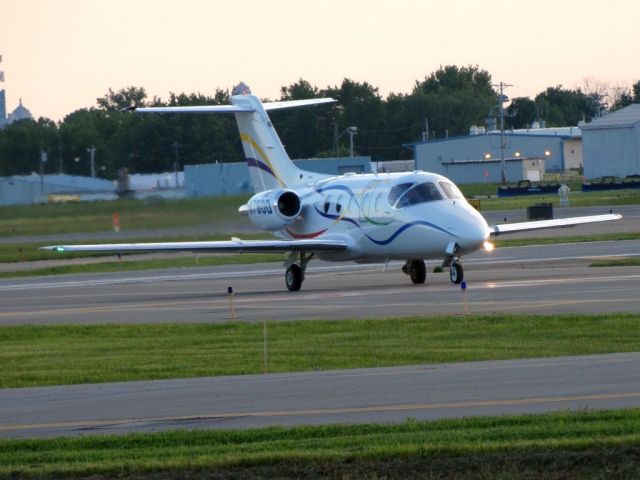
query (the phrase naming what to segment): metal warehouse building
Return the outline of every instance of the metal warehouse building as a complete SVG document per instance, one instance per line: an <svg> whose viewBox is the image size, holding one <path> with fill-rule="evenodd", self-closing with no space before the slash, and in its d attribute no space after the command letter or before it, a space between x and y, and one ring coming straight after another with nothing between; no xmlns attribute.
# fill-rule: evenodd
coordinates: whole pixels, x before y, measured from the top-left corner
<svg viewBox="0 0 640 480"><path fill-rule="evenodd" d="M624 177L628 175L640 174L640 104L633 104L595 120L583 126L584 168L585 177L592 178L607 176Z"/></svg>
<svg viewBox="0 0 640 480"><path fill-rule="evenodd" d="M226 163L191 165L184 165L185 176L184 184L187 197L238 195L248 195L253 194L253 188L246 162L237 162L235 163ZM348 172L363 173L369 173L371 169L370 157L343 157L339 158L293 160L297 167L305 170L332 175L340 175Z"/></svg>
<svg viewBox="0 0 640 480"><path fill-rule="evenodd" d="M563 173L573 169L577 170L582 167L583 159L581 132L578 127L519 130L505 132L507 167L507 180L511 182L522 180L541 180L545 172ZM457 183L470 183L493 182L500 178L496 160L500 163L501 149L500 131L490 132L417 143L413 145L417 169L429 171L447 176ZM544 159L541 165L540 159Z"/></svg>

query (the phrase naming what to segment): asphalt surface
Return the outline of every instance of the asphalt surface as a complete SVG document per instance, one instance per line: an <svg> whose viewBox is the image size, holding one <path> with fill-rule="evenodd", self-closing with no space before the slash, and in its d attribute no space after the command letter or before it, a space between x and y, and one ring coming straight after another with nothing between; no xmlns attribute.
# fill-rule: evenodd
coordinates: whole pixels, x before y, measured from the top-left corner
<svg viewBox="0 0 640 480"><path fill-rule="evenodd" d="M0 437L15 438L159 431L164 429L243 428L277 425L325 424L332 423L400 422L410 418L422 420L449 417L535 413L564 410L640 407L640 353L507 361L477 362L405 367L283 374L254 375L39 388L0 390Z"/></svg>
<svg viewBox="0 0 640 480"><path fill-rule="evenodd" d="M559 313L570 312L640 311L640 270L636 267L588 268L590 261L603 257L640 255L640 240L505 248L465 257L466 292L449 282L448 272L428 275L426 285L412 285L408 277L400 272L401 262L390 263L385 271L384 265L335 264L311 262L301 292L288 292L284 285L284 268L277 263L237 266L190 268L118 273L6 279L0 280L0 325L26 324L189 322L227 322L230 316L229 285L234 289L234 312L240 321L308 319L330 319L489 312Z"/></svg>

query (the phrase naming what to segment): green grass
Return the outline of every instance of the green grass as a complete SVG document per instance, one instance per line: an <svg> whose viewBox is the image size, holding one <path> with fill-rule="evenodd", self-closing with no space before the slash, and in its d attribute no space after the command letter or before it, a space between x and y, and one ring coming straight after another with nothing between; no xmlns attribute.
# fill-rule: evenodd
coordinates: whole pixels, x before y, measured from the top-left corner
<svg viewBox="0 0 640 480"><path fill-rule="evenodd" d="M592 267L609 267L632 266L640 266L640 257L637 256L633 257L629 257L601 260L593 262L588 266Z"/></svg>
<svg viewBox="0 0 640 480"><path fill-rule="evenodd" d="M559 237L529 238L511 239L498 236L493 242L496 247L512 247L519 246L542 245L568 243L580 243L602 241L612 241L635 240L640 239L640 232L612 232L614 233L565 236Z"/></svg>
<svg viewBox="0 0 640 480"><path fill-rule="evenodd" d="M108 478L158 479L181 478L251 479L258 478L388 478L475 478L479 479L508 478L572 479L583 478L637 478L640 474L640 409L615 411L563 413L495 418L487 417L420 422L411 420L397 425L343 425L284 428L277 427L248 430L218 430L187 432L180 431L119 436L60 438L45 440L0 440L0 475L4 478L74 478L89 477L93 480Z"/></svg>
<svg viewBox="0 0 640 480"><path fill-rule="evenodd" d="M183 268L228 265L246 264L283 261L283 254L240 254L236 255L224 255L166 258L142 260L108 261L97 263L62 265L25 270L0 272L0 278L16 278L53 275L102 273L145 270L168 268Z"/></svg>
<svg viewBox="0 0 640 480"><path fill-rule="evenodd" d="M161 200L157 199L143 200L126 199L113 201L54 204L25 205L0 207L0 237L109 231L113 230L112 217L114 212L118 212L121 230L172 228L200 225L219 225L228 222L243 222L242 218L238 212L238 207L247 201L247 196L231 196L228 197L170 200Z"/></svg>
<svg viewBox="0 0 640 480"><path fill-rule="evenodd" d="M588 192L589 193L577 192L571 193L570 198L570 207L601 206L628 205L640 204L640 190L622 190L620 191ZM481 200L481 211L525 209L527 207L539 203L552 203L554 207L559 207L559 197L556 193L549 195L531 195L515 197L491 198Z"/></svg>
<svg viewBox="0 0 640 480"><path fill-rule="evenodd" d="M55 260L75 258L114 256L114 252L78 252L76 253L48 251L40 250L40 247L51 245L60 244L61 242L25 242L21 243L0 243L0 263L8 263L28 261L49 260ZM228 240L232 237L238 237L244 240L262 239L269 238L274 239L266 232L262 233L230 233L186 236L173 236L169 235L158 237L146 237L117 240L112 238L104 239L99 239L82 242L62 242L66 244L107 243L135 243L158 242L199 241L207 241Z"/></svg>
<svg viewBox="0 0 640 480"><path fill-rule="evenodd" d="M283 372L506 359L637 351L640 344L640 314L613 314L549 316L503 315L430 317L370 320L268 322L269 372ZM0 331L0 388L241 374L259 373L263 371L262 342L262 324L230 322L222 324L67 325L55 326L3 326Z"/></svg>

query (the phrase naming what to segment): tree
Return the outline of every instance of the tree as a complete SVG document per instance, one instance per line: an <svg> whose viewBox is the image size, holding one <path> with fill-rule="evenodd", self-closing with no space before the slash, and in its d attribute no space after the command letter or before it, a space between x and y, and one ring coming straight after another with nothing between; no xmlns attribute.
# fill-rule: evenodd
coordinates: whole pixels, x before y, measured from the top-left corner
<svg viewBox="0 0 640 480"><path fill-rule="evenodd" d="M535 100L536 104L540 107L542 115L546 122L547 126L554 127L560 127L577 125L579 121L584 120L589 121L598 114L599 105L594 98L583 93L580 89L572 90L563 88L561 84L555 87L550 87L536 96Z"/></svg>
<svg viewBox="0 0 640 480"><path fill-rule="evenodd" d="M340 109L336 115L335 121L337 126L338 142L338 150L342 144L348 145L346 140L348 137L345 132L347 128L353 126L357 127L357 133L354 137L354 154L369 155L375 160L384 158L387 145L385 139L387 126L385 120L386 114L384 102L380 96L377 88L366 82L358 82L345 78L339 87L327 87L323 92L323 96L329 96L337 99Z"/></svg>
<svg viewBox="0 0 640 480"><path fill-rule="evenodd" d="M145 106L146 92L143 87L137 87L131 86L119 90L115 93L110 87L107 94L102 97L97 99L98 108L105 110L119 110L127 108L131 106Z"/></svg>
<svg viewBox="0 0 640 480"><path fill-rule="evenodd" d="M40 171L41 153L46 152L50 160L48 164L43 165L44 171L49 173L55 170L51 165L55 155L58 151L58 132L57 125L52 120L42 117L35 121L30 119L13 122L0 131L0 176L27 174Z"/></svg>
<svg viewBox="0 0 640 480"><path fill-rule="evenodd" d="M507 110L507 120L510 127L516 129L530 128L534 121L540 121L539 108L534 101L527 97L518 97L513 99Z"/></svg>
<svg viewBox="0 0 640 480"><path fill-rule="evenodd" d="M619 90L617 97L611 107L611 110L617 110L621 108L625 107L633 103L640 103L640 80L632 85L630 89L622 87Z"/></svg>
<svg viewBox="0 0 640 480"><path fill-rule="evenodd" d="M491 75L486 71L476 66L459 67L452 65L447 65L432 73L421 82L416 82L410 101L413 105L414 122L423 122L428 117L430 129L439 137L447 135L462 135L467 133L471 125L484 123L487 115L497 105L497 95L491 83Z"/></svg>
<svg viewBox="0 0 640 480"><path fill-rule="evenodd" d="M332 121L334 108L330 106L320 106L313 108L305 108L287 109L280 111L274 111L270 116L279 135L288 153L291 158L305 158L316 157L322 150L326 151L331 146L332 130ZM296 83L281 88L280 101L299 100L326 96L319 89L303 79L299 79Z"/></svg>

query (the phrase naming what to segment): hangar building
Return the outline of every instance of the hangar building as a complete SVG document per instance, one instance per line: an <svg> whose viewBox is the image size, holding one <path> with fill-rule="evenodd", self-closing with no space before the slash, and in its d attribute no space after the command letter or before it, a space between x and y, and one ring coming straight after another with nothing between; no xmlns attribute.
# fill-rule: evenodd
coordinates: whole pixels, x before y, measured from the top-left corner
<svg viewBox="0 0 640 480"><path fill-rule="evenodd" d="M246 162L235 162L233 163L226 163L191 165L185 165L184 170L185 175L184 182L186 196L191 198L208 196L243 195L253 195L253 190L248 169ZM303 170L332 175L340 175L348 172L367 173L371 172L371 157L341 157L332 158L294 160L295 165Z"/></svg>
<svg viewBox="0 0 640 480"><path fill-rule="evenodd" d="M605 176L624 177L628 175L640 175L640 104L633 104L595 120L583 126L584 165L584 173L587 178L595 178Z"/></svg>
<svg viewBox="0 0 640 480"><path fill-rule="evenodd" d="M528 179L533 181L542 180L545 172L561 173L582 168L583 158L581 131L579 127L567 127L563 128L543 128L506 131L505 136L506 145L505 156L507 160L507 181L512 182ZM476 183L500 181L500 169L501 145L500 132L475 133L479 129L471 127L471 135L421 142L413 144L416 169L429 171L447 176L457 183Z"/></svg>

